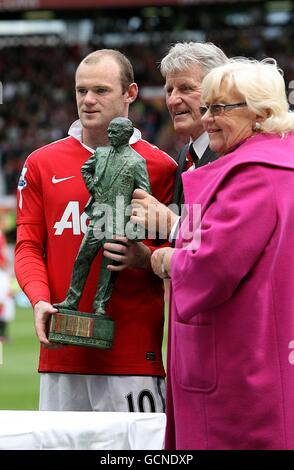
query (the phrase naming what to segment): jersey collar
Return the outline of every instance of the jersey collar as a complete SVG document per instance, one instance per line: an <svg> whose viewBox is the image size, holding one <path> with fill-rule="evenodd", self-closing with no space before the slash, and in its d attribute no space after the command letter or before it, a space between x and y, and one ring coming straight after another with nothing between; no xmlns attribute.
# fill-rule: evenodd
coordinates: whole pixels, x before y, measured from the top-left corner
<svg viewBox="0 0 294 470"><path fill-rule="evenodd" d="M69 135L79 141L83 147L92 153L96 150L94 149L93 149L86 145L82 142L82 127L81 122L78 118L70 127L68 133ZM129 141L129 145L134 144L140 140L141 138L141 133L138 129L134 128L134 132Z"/></svg>
<svg viewBox="0 0 294 470"><path fill-rule="evenodd" d="M195 141L192 141L192 139L190 139L190 143L194 142L193 143L193 147L199 159L201 159L206 150L209 145L209 137L207 132L205 132L199 136Z"/></svg>

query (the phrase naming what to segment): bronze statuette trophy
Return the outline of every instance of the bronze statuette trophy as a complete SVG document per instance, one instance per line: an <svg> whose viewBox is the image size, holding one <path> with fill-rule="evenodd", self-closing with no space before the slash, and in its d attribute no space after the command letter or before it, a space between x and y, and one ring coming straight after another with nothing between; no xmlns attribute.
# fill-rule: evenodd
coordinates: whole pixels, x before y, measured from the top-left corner
<svg viewBox="0 0 294 470"><path fill-rule="evenodd" d="M113 319L106 313L106 305L112 294L116 273L108 271L107 266L112 262L103 256L102 261L98 286L93 304L94 313L78 312L78 307L86 280L93 260L98 252L108 240L114 243L113 236L125 236L130 239L137 240L145 238L145 231L138 227L136 232L135 227L130 221L130 211L126 210L130 205L134 189L139 188L151 193L149 179L145 160L134 150L129 146L129 140L133 132L133 126L130 120L126 118L115 118L109 123L108 134L111 146L105 147L98 147L95 152L81 168L81 172L87 188L91 196L84 209L89 218L89 223L74 264L70 285L65 300L53 306L59 310L57 314L52 315L50 322L49 335L49 340L58 343L94 347L104 349L111 349L115 328Z"/></svg>

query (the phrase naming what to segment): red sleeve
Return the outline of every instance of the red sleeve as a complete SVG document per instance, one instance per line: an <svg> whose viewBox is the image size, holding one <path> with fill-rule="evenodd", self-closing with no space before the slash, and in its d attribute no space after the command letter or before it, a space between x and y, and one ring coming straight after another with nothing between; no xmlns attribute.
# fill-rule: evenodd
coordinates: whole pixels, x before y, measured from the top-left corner
<svg viewBox="0 0 294 470"><path fill-rule="evenodd" d="M40 176L36 162L29 158L25 164L19 181L17 199L17 240L15 252L15 273L19 284L28 297L32 305L41 300L50 302L50 294L49 290L45 256L46 234L46 228L44 218L43 199L41 189L40 191L41 181Z"/></svg>
<svg viewBox="0 0 294 470"><path fill-rule="evenodd" d="M47 272L44 255L44 251L42 247L42 238L44 241L45 235L42 226L34 224L20 224L17 229L17 240L15 252L15 271L16 277L21 288L25 293L33 306L40 300L50 302L50 296Z"/></svg>

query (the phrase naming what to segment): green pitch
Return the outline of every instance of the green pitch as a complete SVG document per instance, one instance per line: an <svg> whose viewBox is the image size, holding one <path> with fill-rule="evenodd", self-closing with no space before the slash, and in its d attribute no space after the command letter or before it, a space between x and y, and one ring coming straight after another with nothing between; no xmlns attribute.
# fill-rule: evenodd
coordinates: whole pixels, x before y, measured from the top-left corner
<svg viewBox="0 0 294 470"><path fill-rule="evenodd" d="M39 352L39 344L35 334L32 309L17 308L15 320L9 324L9 330L10 342L3 345L3 363L0 367L0 409L21 410L38 410L39 381L39 375L37 372ZM163 355L165 364L166 338L166 324L163 345Z"/></svg>
<svg viewBox="0 0 294 470"><path fill-rule="evenodd" d="M0 409L29 410L38 410L38 402L39 378L37 370L39 351L39 344L35 335L32 310L28 309L17 308L15 320L9 324L9 333L10 341L3 345L2 356L3 354L3 363L0 367Z"/></svg>

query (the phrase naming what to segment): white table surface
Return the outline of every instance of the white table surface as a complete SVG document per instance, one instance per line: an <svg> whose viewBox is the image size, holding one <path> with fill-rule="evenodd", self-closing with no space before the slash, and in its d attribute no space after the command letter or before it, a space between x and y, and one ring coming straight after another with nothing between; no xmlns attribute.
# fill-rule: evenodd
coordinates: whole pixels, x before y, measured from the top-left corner
<svg viewBox="0 0 294 470"><path fill-rule="evenodd" d="M159 450L163 447L166 418L164 413L135 413L93 412L67 412L21 411L0 410L0 450L10 450L14 449L25 450L133 450Z"/></svg>

